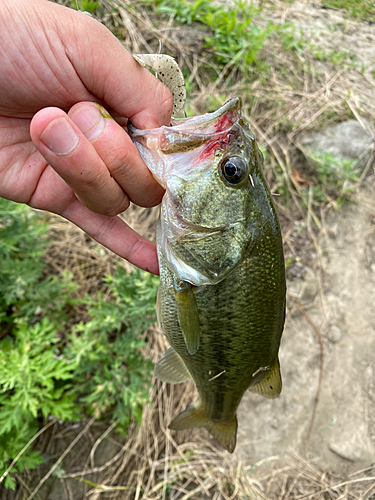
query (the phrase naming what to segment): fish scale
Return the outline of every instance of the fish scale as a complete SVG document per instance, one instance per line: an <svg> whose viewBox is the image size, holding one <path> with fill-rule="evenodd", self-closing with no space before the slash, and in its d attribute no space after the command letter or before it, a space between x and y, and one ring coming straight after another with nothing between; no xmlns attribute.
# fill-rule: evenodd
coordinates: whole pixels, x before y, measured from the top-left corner
<svg viewBox="0 0 375 500"><path fill-rule="evenodd" d="M271 398L279 396L281 386L278 353L285 317L285 272L281 233L274 204L263 174L261 153L241 113L241 100L235 97L213 113L172 122L173 126L141 131L131 127L130 133L146 164L156 179L165 189L157 235L160 278L158 318L171 347L155 366L155 376L170 383L180 383L192 377L199 391L199 401L177 416L170 425L171 429L179 430L204 426L227 451L233 452L236 445L237 423L236 411L246 389Z"/></svg>

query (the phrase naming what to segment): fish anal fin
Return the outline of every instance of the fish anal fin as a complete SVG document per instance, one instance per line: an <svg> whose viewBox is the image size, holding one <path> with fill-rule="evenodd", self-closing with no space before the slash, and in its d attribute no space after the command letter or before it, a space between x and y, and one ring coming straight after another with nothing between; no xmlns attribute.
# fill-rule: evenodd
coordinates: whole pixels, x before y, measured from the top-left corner
<svg viewBox="0 0 375 500"><path fill-rule="evenodd" d="M191 375L180 357L173 348L169 348L158 361L155 366L154 373L155 377L160 380L166 382L174 384L177 383L181 383L191 379Z"/></svg>
<svg viewBox="0 0 375 500"><path fill-rule="evenodd" d="M255 385L250 387L249 391L259 394L267 398L277 398L282 390L282 382L281 378L279 361L277 358L276 361L273 365L269 371L260 382Z"/></svg>
<svg viewBox="0 0 375 500"><path fill-rule="evenodd" d="M187 349L190 355L194 355L198 351L200 339L200 330L199 313L194 293L191 284L183 281L175 285L174 289L176 302L178 319Z"/></svg>
<svg viewBox="0 0 375 500"><path fill-rule="evenodd" d="M199 402L189 407L174 419L169 426L170 429L175 430L182 430L196 428L205 428L218 442L221 446L231 453L233 453L236 445L237 433L237 428L238 424L236 414L230 423L215 422L205 417Z"/></svg>

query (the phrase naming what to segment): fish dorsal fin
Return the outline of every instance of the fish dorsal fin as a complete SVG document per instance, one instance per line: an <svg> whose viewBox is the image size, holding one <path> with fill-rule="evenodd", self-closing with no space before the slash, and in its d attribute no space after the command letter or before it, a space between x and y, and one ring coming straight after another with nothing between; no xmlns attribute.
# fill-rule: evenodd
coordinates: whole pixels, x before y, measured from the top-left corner
<svg viewBox="0 0 375 500"><path fill-rule="evenodd" d="M176 352L173 348L169 348L158 361L155 366L154 373L155 377L160 380L166 382L174 384L175 383L181 383L191 379L191 375L187 369L180 356Z"/></svg>
<svg viewBox="0 0 375 500"><path fill-rule="evenodd" d="M189 282L181 281L176 283L174 287L177 310L178 319L180 326L188 352L192 355L198 351L200 339L200 332L199 313L192 285Z"/></svg>
<svg viewBox="0 0 375 500"><path fill-rule="evenodd" d="M274 398L278 397L281 391L282 387L282 382L281 378L279 361L277 358L271 369L260 382L255 385L250 387L249 391L259 394L267 398Z"/></svg>
<svg viewBox="0 0 375 500"><path fill-rule="evenodd" d="M229 423L215 422L206 417L205 416L199 401L198 403L189 407L174 419L169 426L170 429L175 430L180 430L196 428L205 428L225 449L231 453L233 453L236 445L237 431L237 419L236 414L234 417Z"/></svg>

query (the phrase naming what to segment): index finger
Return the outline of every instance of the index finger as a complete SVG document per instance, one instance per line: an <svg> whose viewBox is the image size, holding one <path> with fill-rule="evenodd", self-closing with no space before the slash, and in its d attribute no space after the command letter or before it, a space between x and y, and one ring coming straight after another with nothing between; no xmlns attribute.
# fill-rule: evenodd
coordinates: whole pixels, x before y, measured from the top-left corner
<svg viewBox="0 0 375 500"><path fill-rule="evenodd" d="M95 240L124 259L138 267L153 274L158 275L159 273L158 259L155 244L142 237L132 229L118 216L110 217L92 212L87 208L77 199L70 204L65 210L60 213L63 217L72 222L79 227Z"/></svg>

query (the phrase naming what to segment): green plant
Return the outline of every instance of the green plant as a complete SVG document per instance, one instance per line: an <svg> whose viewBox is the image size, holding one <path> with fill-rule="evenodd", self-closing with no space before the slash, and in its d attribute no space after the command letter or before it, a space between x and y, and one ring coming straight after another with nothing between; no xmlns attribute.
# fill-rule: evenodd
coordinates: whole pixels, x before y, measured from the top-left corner
<svg viewBox="0 0 375 500"><path fill-rule="evenodd" d="M68 336L70 343L67 349L67 357L77 365L74 376L79 400L95 415L111 412L111 418L118 419L122 429L125 431L133 414L140 424L143 406L148 400L148 383L153 365L141 355L140 350L145 344L140 335L156 320L155 307L158 278L137 269L129 275L120 267L114 276L107 276L105 281L108 285L107 293L111 300L106 299L102 293L94 299L88 298L83 302L90 307L89 312L90 318L89 322L77 324Z"/></svg>
<svg viewBox="0 0 375 500"><path fill-rule="evenodd" d="M205 36L204 49L212 53L215 62L222 67L228 64L235 64L243 73L248 74L252 65L262 65L260 54L265 41L270 35L278 30L278 25L269 22L263 28L254 22L262 9L257 7L251 2L243 0L237 0L234 5L228 5L219 2L215 3L210 0L196 0L192 2L185 0L156 0L156 2L149 0L142 0L155 8L155 12L167 17L174 15L177 22L181 24L196 24L209 29L212 34Z"/></svg>
<svg viewBox="0 0 375 500"><path fill-rule="evenodd" d="M58 348L59 339L55 334L66 318L66 310L69 305L69 297L75 287L68 272L61 278L44 275L43 254L48 244L46 236L47 225L41 215L25 206L0 199L0 329L1 333L0 350L0 474L5 470L9 463L32 436L37 428L37 419L38 413L45 416L52 412L60 418L72 418L77 414L71 411L74 405L72 398L62 392L60 385L69 377L69 369L58 358L53 350ZM22 456L13 470L22 471L25 466L30 468L40 463L41 458L35 451ZM10 474L5 479L6 487L14 487L14 480Z"/></svg>
<svg viewBox="0 0 375 500"><path fill-rule="evenodd" d="M311 44L309 47L311 52L316 59L320 61L327 62L331 62L335 66L344 66L355 67L356 65L357 56L354 51L344 50L325 50Z"/></svg>
<svg viewBox="0 0 375 500"><path fill-rule="evenodd" d="M57 323L65 319L65 307L68 301L68 297L76 287L71 281L71 275L67 271L61 279L53 276L42 276L45 265L42 258L45 248L49 245L46 237L47 225L42 217L36 212L23 205L12 203L0 198L0 287L1 291L0 300L0 322L11 324L18 318L27 318L34 321L38 317L45 316Z"/></svg>
<svg viewBox="0 0 375 500"><path fill-rule="evenodd" d="M38 430L38 423L36 419L27 419L25 418L20 427L11 429L12 431L0 435L0 472L2 476L7 469L9 465L16 456L19 451L31 440ZM23 472L27 467L30 471L42 463L43 463L43 459L39 452L35 450L32 450L22 455L10 472L5 476L4 483L5 487L14 490L17 485L13 476L13 472Z"/></svg>
<svg viewBox="0 0 375 500"><path fill-rule="evenodd" d="M74 365L66 362L59 352L61 339L56 335L56 326L44 317L41 321L32 326L25 323L16 324L12 332L12 336L5 337L0 344L0 372L1 388L0 403L1 407L0 418L0 434L11 431L12 428L19 428L25 418L37 417L39 410L45 418L52 414L64 420L77 418L78 414L74 405L74 395L67 391L72 386L63 382L67 381L71 382Z"/></svg>
<svg viewBox="0 0 375 500"><path fill-rule="evenodd" d="M129 275L121 268L112 276L106 276L105 283L106 293L82 299L72 298L72 294L77 288L68 272L58 276L47 276L43 258L44 252L48 245L47 224L40 214L25 206L0 199L0 345L0 476L5 472L14 458L25 448L5 479L6 487L15 488L14 472L37 466L43 460L37 451L30 451L26 445L38 430L40 417L52 415L60 420L75 420L84 418L87 413L118 419L124 433L132 415L140 422L143 405L147 400L151 365L139 352L144 343L140 336L155 319L154 309L156 297L157 278L141 271L135 271ZM76 305L88 307L88 320L68 327L67 313Z"/></svg>
<svg viewBox="0 0 375 500"><path fill-rule="evenodd" d="M346 11L346 13L353 17L363 21L375 22L375 5L373 0L322 0L322 4L324 7L333 9L337 10L342 9Z"/></svg>
<svg viewBox="0 0 375 500"><path fill-rule="evenodd" d="M96 10L99 5L99 1L89 0L72 0L70 3L70 7L76 10L87 12L91 14Z"/></svg>
<svg viewBox="0 0 375 500"><path fill-rule="evenodd" d="M314 200L320 203L332 200L341 205L344 201L348 201L356 188L360 176L360 172L356 165L356 161L343 159L335 157L330 153L322 152L310 153L310 157L316 170L317 182L312 188Z"/></svg>
<svg viewBox="0 0 375 500"><path fill-rule="evenodd" d="M278 26L278 33L280 37L282 42L282 46L285 51L293 51L300 54L305 47L307 43L303 37L303 33L301 28L298 29L298 33L296 26L290 23L284 23L279 25Z"/></svg>
<svg viewBox="0 0 375 500"><path fill-rule="evenodd" d="M80 409L75 403L75 394L70 390L74 366L69 364L57 354L60 339L56 335L55 326L46 317L41 322L31 326L25 323L15 323L11 336L7 335L0 343L0 459L1 473L8 465L8 461L12 459L37 431L38 413L46 417L52 414L62 420L75 419L80 415ZM21 472L25 467L32 468L43 461L38 452L34 451L25 455L17 462L16 469ZM8 487L14 487L14 479L8 474L5 484Z"/></svg>
<svg viewBox="0 0 375 500"><path fill-rule="evenodd" d="M259 55L266 39L277 29L276 25L269 23L263 28L254 23L254 17L260 10L253 7L246 2L239 1L235 9L227 8L221 5L216 9L211 5L199 20L208 26L212 31L212 37L205 37L206 48L213 51L214 56L218 63L223 66L233 61L246 73L250 66L259 63Z"/></svg>

